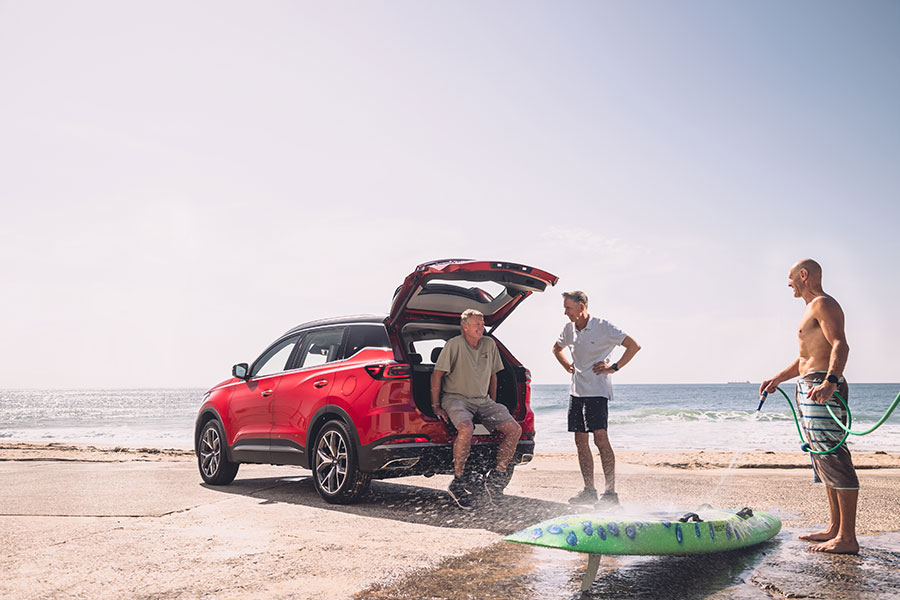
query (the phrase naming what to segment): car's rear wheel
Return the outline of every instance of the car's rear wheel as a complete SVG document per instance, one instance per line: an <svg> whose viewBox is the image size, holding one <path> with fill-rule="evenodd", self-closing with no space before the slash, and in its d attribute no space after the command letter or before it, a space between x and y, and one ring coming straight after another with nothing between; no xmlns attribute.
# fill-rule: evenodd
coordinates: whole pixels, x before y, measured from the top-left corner
<svg viewBox="0 0 900 600"><path fill-rule="evenodd" d="M232 482L236 476L240 464L228 460L225 449L225 440L221 425L214 419L207 422L202 429L197 449L198 464L201 475L205 482L214 485L226 485Z"/></svg>
<svg viewBox="0 0 900 600"><path fill-rule="evenodd" d="M348 427L342 421L332 421L323 427L316 439L313 458L313 476L316 489L320 496L329 503L348 504L357 501L367 490L371 481L371 475L360 471L356 447L353 443Z"/></svg>

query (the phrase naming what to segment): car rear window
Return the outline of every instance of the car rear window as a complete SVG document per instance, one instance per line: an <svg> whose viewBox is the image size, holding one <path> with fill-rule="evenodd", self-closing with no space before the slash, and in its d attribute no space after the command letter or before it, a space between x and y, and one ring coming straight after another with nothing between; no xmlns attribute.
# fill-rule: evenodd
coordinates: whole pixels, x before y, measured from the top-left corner
<svg viewBox="0 0 900 600"><path fill-rule="evenodd" d="M321 365L338 359L338 353L344 333L344 328L337 328L310 332L305 335L303 342L303 347L300 357L302 367L309 367Z"/></svg>
<svg viewBox="0 0 900 600"><path fill-rule="evenodd" d="M365 347L386 348L390 348L390 344L385 327L381 325L370 324L372 325L355 325L351 326L344 357L349 358Z"/></svg>

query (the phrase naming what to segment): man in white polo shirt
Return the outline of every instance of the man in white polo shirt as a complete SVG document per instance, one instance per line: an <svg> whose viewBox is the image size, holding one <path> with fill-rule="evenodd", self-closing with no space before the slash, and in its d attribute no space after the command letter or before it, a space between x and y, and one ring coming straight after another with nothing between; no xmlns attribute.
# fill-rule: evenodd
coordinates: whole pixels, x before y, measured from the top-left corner
<svg viewBox="0 0 900 600"><path fill-rule="evenodd" d="M584 489L568 501L574 504L585 504L599 501L594 480L594 465L589 438L591 433L599 451L605 479L605 492L599 500L602 505L618 505L618 498L615 488L615 457L607 435L608 419L608 403L612 396L611 374L625 366L641 348L637 342L614 325L589 315L587 295L583 291L563 292L565 315L570 319L553 347L553 355L572 377L568 418L568 430L574 433L579 462L584 482ZM614 348L620 345L626 349L618 361L609 364L607 360ZM572 353L571 363L562 353L566 347Z"/></svg>

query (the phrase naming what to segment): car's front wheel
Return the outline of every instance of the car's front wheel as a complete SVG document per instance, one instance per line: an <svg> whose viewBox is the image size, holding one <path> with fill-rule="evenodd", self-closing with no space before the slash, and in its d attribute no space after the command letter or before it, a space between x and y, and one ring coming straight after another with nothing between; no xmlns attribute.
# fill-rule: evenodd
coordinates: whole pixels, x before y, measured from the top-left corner
<svg viewBox="0 0 900 600"><path fill-rule="evenodd" d="M367 490L371 481L371 475L360 471L356 449L348 428L342 421L332 421L323 427L316 439L313 458L313 476L316 489L320 496L329 503L348 504L357 501Z"/></svg>
<svg viewBox="0 0 900 600"><path fill-rule="evenodd" d="M226 485L232 482L236 476L240 464L228 460L225 449L225 439L220 424L214 419L207 422L202 429L197 449L198 465L202 477L205 482L214 485Z"/></svg>

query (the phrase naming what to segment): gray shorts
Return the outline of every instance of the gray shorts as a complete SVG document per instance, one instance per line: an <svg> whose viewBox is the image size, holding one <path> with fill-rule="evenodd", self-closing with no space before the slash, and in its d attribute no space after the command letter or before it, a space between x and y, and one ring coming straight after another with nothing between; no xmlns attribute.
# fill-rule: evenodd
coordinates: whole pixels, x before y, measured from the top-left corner
<svg viewBox="0 0 900 600"><path fill-rule="evenodd" d="M505 405L492 401L489 396L482 398L471 398L455 394L443 394L441 404L442 408L446 411L453 425L458 428L459 424L468 420L473 422L476 415L482 424L492 432L502 425L510 421L514 421Z"/></svg>

